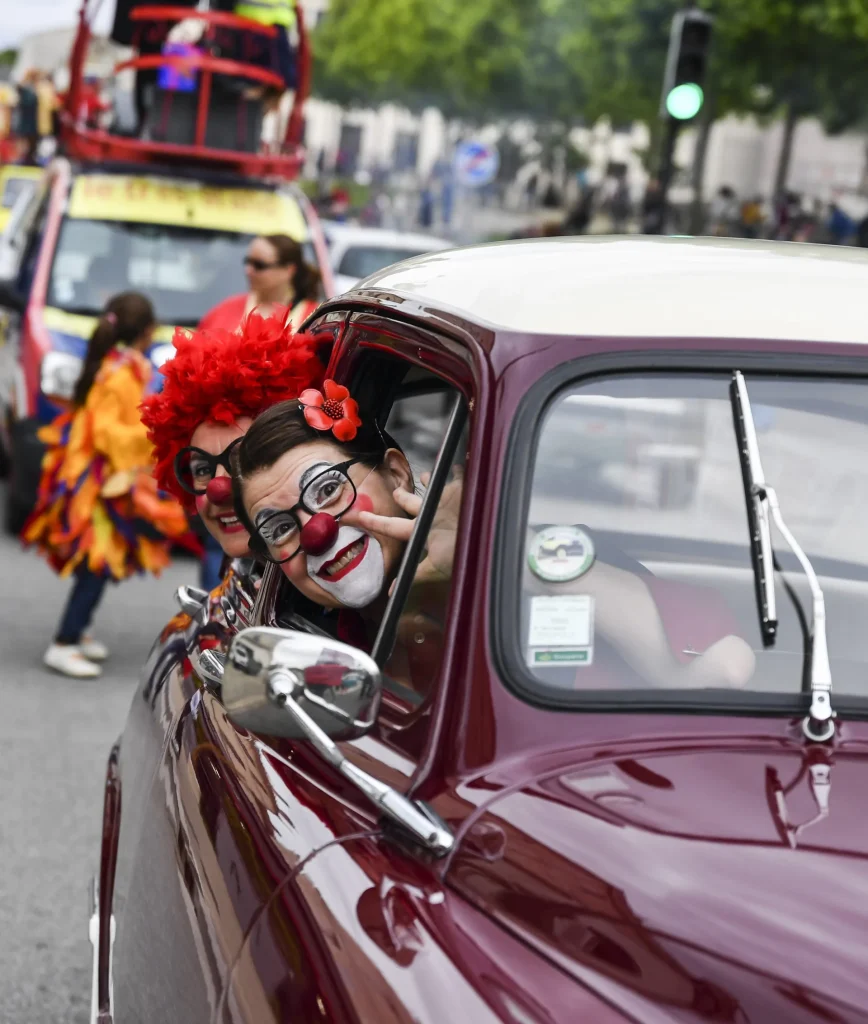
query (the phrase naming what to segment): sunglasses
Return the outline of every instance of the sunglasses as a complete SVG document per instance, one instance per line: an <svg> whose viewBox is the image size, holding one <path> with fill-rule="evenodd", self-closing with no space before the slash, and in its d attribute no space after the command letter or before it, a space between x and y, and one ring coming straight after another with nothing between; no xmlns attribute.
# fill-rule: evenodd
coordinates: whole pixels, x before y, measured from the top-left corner
<svg viewBox="0 0 868 1024"><path fill-rule="evenodd" d="M338 521L353 505L357 496L357 487L349 475L350 468L357 463L365 462L365 458L355 458L346 462L328 467L311 479L302 489L299 501L289 509L274 511L254 525L250 535L250 548L266 560L276 564L282 564L294 558L302 549L301 538L302 525L298 518L298 511L304 511L310 517L324 511Z"/></svg>
<svg viewBox="0 0 868 1024"><path fill-rule="evenodd" d="M234 440L218 455L214 455L192 446L183 449L175 456L174 469L176 478L181 487L189 493L198 496L204 495L208 485L216 476L218 467L223 467L228 474L232 474L231 459L232 452L243 438L239 437Z"/></svg>
<svg viewBox="0 0 868 1024"><path fill-rule="evenodd" d="M268 263L260 259L252 257L245 257L243 261L244 266L248 267L255 272L260 272L266 270L276 268L284 264L278 262L272 263Z"/></svg>

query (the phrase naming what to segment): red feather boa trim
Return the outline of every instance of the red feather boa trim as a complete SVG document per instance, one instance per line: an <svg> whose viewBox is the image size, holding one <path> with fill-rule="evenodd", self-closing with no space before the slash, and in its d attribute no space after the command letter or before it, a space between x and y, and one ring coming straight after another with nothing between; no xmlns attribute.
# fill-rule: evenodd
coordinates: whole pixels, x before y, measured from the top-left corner
<svg viewBox="0 0 868 1024"><path fill-rule="evenodd" d="M297 398L304 389L321 385L325 367L317 351L332 340L331 334L312 335L293 332L292 328L275 318L264 318L251 312L238 331L215 329L191 332L179 328L174 335L175 355L162 366L164 382L161 392L146 398L142 405L142 419L155 450L156 467L155 474L160 487L176 496L190 508L193 499L176 482L173 465L177 453L188 445L196 428L207 420L228 425L243 417L254 417L279 401Z"/></svg>

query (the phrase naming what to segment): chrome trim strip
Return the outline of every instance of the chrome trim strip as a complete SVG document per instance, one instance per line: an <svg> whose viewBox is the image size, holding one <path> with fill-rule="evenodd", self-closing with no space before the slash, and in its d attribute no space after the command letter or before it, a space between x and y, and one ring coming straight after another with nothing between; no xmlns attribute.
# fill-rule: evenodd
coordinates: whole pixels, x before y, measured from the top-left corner
<svg viewBox="0 0 868 1024"><path fill-rule="evenodd" d="M91 1007L89 1018L90 1024L113 1024L113 948L116 927L114 915L111 915L109 961L109 1006L101 1011L98 1003L100 923L99 892L97 877L93 876L89 887L90 897L90 912L88 926L89 940L93 948L92 969Z"/></svg>

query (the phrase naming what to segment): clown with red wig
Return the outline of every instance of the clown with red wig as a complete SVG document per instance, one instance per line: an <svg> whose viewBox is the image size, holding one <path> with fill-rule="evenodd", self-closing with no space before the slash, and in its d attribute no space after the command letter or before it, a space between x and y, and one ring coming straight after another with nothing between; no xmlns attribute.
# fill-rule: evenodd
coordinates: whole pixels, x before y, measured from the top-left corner
<svg viewBox="0 0 868 1024"><path fill-rule="evenodd" d="M279 401L298 397L306 388L319 385L325 368L317 353L320 339L310 334L295 334L290 325L251 313L238 330L211 329L189 333L179 329L174 340L176 355L163 365L164 384L160 393L148 397L142 405L142 419L155 452L157 484L180 499L188 511L197 512L204 526L230 560L249 556L248 532L235 515L230 474L231 453L256 416Z"/></svg>

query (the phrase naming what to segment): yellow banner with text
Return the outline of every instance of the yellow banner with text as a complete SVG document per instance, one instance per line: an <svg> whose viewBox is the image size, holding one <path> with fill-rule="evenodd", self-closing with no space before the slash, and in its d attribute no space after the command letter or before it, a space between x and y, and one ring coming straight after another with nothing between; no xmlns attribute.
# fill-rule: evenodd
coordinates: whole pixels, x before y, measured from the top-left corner
<svg viewBox="0 0 868 1024"><path fill-rule="evenodd" d="M67 216L78 219L111 220L180 226L204 230L229 231L252 235L283 233L301 242L307 238L307 226L298 204L291 195L263 188L221 187L195 182L139 176L88 174L75 179L68 207Z"/></svg>

